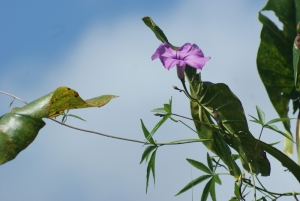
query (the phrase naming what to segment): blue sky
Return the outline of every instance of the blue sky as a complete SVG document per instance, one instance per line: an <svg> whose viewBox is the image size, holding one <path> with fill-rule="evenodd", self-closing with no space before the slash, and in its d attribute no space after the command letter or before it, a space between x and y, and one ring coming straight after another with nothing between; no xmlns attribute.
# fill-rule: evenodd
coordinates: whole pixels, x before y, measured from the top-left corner
<svg viewBox="0 0 300 201"><path fill-rule="evenodd" d="M187 42L196 43L211 60L207 63L202 72L202 80L226 83L241 100L246 114L256 115L255 105L259 105L266 113L268 119L277 117L258 75L255 62L261 26L257 19L258 11L264 6L265 1L258 2L233 0L229 2L215 1L63 1L28 1L0 2L0 89L13 94L27 101L31 101L51 92L60 86L67 86L77 90L85 100L103 94L115 94L121 96L102 108L71 111L72 113L83 117L87 122L69 118L67 123L79 127L128 138L143 140L143 135L140 124L141 117L149 130L160 120L148 111L163 105L172 95L175 113L189 116L189 103L185 96L173 90L172 85L181 86L174 68L167 72L158 61L151 61L150 57L160 43L140 19L145 16L150 16L164 31L172 44L179 46ZM139 144L116 140L69 129L46 119L47 125L40 132L35 141L14 160L1 166L0 177L0 194L2 200L143 200L186 200L199 199L204 185L195 186L193 193L189 191L177 197L173 196L193 178L199 177L202 173L191 167L184 159L189 158L205 162L207 150L200 144L160 147L157 153L155 188L151 178L148 194L145 193L146 175L146 164L138 165L144 148ZM272 164L272 178L262 179L272 191L291 191L293 186L298 186L297 181L269 156ZM188 129L173 122L167 122L154 137L157 141L170 141L197 136ZM233 194L232 189L234 181L230 176L223 176L223 186L217 186L218 200L228 200ZM9 104L12 99L2 94L0 112L5 113L10 111ZM281 136L271 132L265 132L262 139L269 142L282 140ZM261 128L249 122L252 133L257 137ZM22 103L15 101L14 106L22 106ZM276 146L283 149L282 143Z"/></svg>

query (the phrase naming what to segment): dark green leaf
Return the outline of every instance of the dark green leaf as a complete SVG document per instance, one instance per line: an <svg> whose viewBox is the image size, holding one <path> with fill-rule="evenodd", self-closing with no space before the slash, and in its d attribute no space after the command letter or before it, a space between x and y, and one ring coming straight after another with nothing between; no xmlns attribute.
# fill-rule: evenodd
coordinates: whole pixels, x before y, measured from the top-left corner
<svg viewBox="0 0 300 201"><path fill-rule="evenodd" d="M282 165L288 169L294 176L298 181L299 183L300 181L300 173L299 175L300 170L300 166L297 164L287 156L283 153L277 149L261 141L259 141L260 147L261 145L263 149L275 158L282 163Z"/></svg>
<svg viewBox="0 0 300 201"><path fill-rule="evenodd" d="M259 120L264 124L265 122L265 115L263 111L257 106L256 107L256 108Z"/></svg>
<svg viewBox="0 0 300 201"><path fill-rule="evenodd" d="M156 146L149 146L147 147L146 148L144 152L143 151L142 157L140 163L140 164L146 159L147 162L147 159L151 152L157 148Z"/></svg>
<svg viewBox="0 0 300 201"><path fill-rule="evenodd" d="M199 103L191 101L191 110L193 119L210 124L214 124L209 117L214 116L216 112L221 121L219 135L216 135L217 132L209 131L208 126L204 124L199 124L194 122L200 138L208 139L211 138L218 141L211 143L204 143L207 147L221 158L229 168L229 170L237 170L235 163L232 159L230 153L230 159L228 156L230 150L227 145L229 145L237 151L241 156L240 158L244 168L250 172L248 162L252 159L250 164L253 172L257 174L260 173L265 176L270 175L270 165L268 159L262 154L263 152L260 146L256 147L257 141L249 131L243 108L240 101L233 93L228 86L222 83L215 84L207 82L201 82L199 74L193 74L187 65L186 70L186 74L190 84L192 97L197 97ZM235 177L238 178L239 174L235 174Z"/></svg>
<svg viewBox="0 0 300 201"><path fill-rule="evenodd" d="M142 19L147 26L151 29L159 40L163 43L166 43L164 42L168 43L168 39L167 38L161 29L154 23L150 17L146 17L142 18Z"/></svg>
<svg viewBox="0 0 300 201"><path fill-rule="evenodd" d="M210 193L211 183L215 183L213 182L213 178L211 178L205 186L202 193L201 200L202 201L206 201L208 197L209 191Z"/></svg>
<svg viewBox="0 0 300 201"><path fill-rule="evenodd" d="M211 177L211 175L203 175L195 179L190 182L182 189L178 192L175 196L179 195L188 190L192 188L203 181Z"/></svg>
<svg viewBox="0 0 300 201"><path fill-rule="evenodd" d="M212 161L208 153L207 154L207 162L208 166L211 171L212 172L213 172L213 168Z"/></svg>
<svg viewBox="0 0 300 201"><path fill-rule="evenodd" d="M198 169L199 169L209 174L213 174L212 173L209 168L202 163L191 159L186 159L189 163Z"/></svg>
<svg viewBox="0 0 300 201"><path fill-rule="evenodd" d="M149 181L150 173L152 170L153 179L155 184L155 160L157 148L152 154L149 162L147 167L146 184L146 193L147 193Z"/></svg>
<svg viewBox="0 0 300 201"><path fill-rule="evenodd" d="M147 129L144 124L141 118L141 123L143 132L146 139L152 144L156 145L152 137Z"/></svg>
<svg viewBox="0 0 300 201"><path fill-rule="evenodd" d="M293 61L292 48L296 34L296 26L299 19L299 7L296 7L295 1L291 0L269 0L266 5L262 10L274 11L275 14L283 24L283 30L279 30L275 23L261 13L259 13L259 20L263 25L261 33L261 41L257 55L257 68L261 79L265 87L271 101L280 118L288 118L289 104L290 100L296 99L299 95L296 97L292 97L293 92L296 91L295 88L293 67ZM291 133L290 128L290 121L288 120L283 122L284 127L288 133ZM291 154L292 152L292 147L290 143L286 143L287 145L285 152Z"/></svg>

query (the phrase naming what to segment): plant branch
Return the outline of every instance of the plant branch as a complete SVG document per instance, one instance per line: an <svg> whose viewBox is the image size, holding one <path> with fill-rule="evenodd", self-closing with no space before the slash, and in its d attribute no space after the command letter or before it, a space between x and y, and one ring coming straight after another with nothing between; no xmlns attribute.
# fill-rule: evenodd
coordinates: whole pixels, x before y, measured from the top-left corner
<svg viewBox="0 0 300 201"><path fill-rule="evenodd" d="M49 118L47 119L49 119L64 126L77 130L81 131L95 134L100 135L104 137L108 137L110 138L122 140L127 141L144 144L152 144L150 143L146 143L143 141L126 138L119 137L105 134L99 132L83 129L72 126L59 121L55 119ZM204 140L196 139L182 139L184 140L179 140L171 142L161 142L155 143L160 146L165 145L172 145L185 144L197 142L201 142ZM20 98L16 96L3 91L0 91L0 93L10 96L24 103L24 104L28 104L29 103Z"/></svg>

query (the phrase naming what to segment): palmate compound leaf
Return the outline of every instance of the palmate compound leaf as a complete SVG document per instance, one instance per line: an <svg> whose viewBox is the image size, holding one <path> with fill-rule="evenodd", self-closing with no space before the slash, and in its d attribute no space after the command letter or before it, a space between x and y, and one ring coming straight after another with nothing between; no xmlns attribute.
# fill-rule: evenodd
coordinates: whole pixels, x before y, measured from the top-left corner
<svg viewBox="0 0 300 201"><path fill-rule="evenodd" d="M21 108L14 108L8 113L2 116L0 120L0 165L13 159L33 141L37 135L39 131L46 123L41 118L49 118L57 116L63 113L64 110L71 109L93 107L100 107L108 103L112 98L116 98L118 96L110 95L106 95L93 98L85 101L79 96L77 92L67 87L60 87L53 92L42 97L32 102Z"/></svg>
<svg viewBox="0 0 300 201"><path fill-rule="evenodd" d="M261 11L273 11L283 25L283 30L281 30L267 17L260 12L259 15L259 20L263 25L261 33L261 41L257 55L257 66L258 72L272 103L280 118L288 118L289 102L299 98L299 92L296 91L295 86L293 67L293 54L292 49L296 35L296 26L300 19L300 14L299 0L269 0L266 5ZM289 140L285 138L285 147L284 152L289 155L292 155L293 151L293 143ZM282 122L286 130L287 134L291 136L290 125L290 120ZM294 111L296 111L299 107L298 103L294 105Z"/></svg>
<svg viewBox="0 0 300 201"><path fill-rule="evenodd" d="M200 81L200 74L196 74L195 70L187 66L186 73L190 86L192 97L197 97L198 103L191 101L191 110L193 119L210 124L214 124L210 118L216 114L213 113L217 111L218 118L221 120L221 134L218 135L209 129L208 126L202 123L194 122L195 124L200 138L209 139L218 137L214 142L210 142L210 145L206 142L207 147L221 158L229 168L232 174L233 167L237 168L235 162L224 153L219 153L218 148L223 147L225 142L239 153L244 168L250 172L248 164L250 162L253 172L257 174L262 173L260 174L267 177L270 173L270 164L263 149L259 146L256 147L257 141L249 131L242 105L238 98L233 94L227 85L221 83L216 84ZM224 141L224 143L217 143L218 138L220 142ZM237 178L238 174L233 174Z"/></svg>

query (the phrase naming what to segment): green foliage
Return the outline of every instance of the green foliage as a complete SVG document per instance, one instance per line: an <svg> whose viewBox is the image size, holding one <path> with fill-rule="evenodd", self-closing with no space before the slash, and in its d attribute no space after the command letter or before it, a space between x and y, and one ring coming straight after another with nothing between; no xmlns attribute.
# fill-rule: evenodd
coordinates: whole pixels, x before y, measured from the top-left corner
<svg viewBox="0 0 300 201"><path fill-rule="evenodd" d="M292 49L296 32L296 24L300 19L300 14L299 0L269 0L266 5L262 10L263 11L269 10L274 11L276 15L283 24L283 30L281 30L268 18L261 13L259 13L259 20L263 25L261 33L261 41L257 55L257 69L271 101L280 118L288 118L289 102L297 99L300 97L295 87L297 77L294 78ZM292 154L293 145L290 140L285 140L285 152L288 154ZM291 136L290 125L290 120L282 122L286 130L287 134ZM298 100L294 104L294 113L299 107Z"/></svg>
<svg viewBox="0 0 300 201"><path fill-rule="evenodd" d="M67 87L60 87L53 92L34 101L21 108L13 108L10 113L4 114L0 120L0 165L13 159L33 141L37 135L39 131L46 123L41 118L49 118L57 116L64 113L65 110L80 108L95 107L100 107L108 103L112 98L116 98L118 96L110 95L106 95L93 98L85 101L79 96L77 92ZM66 115L71 116L81 119L81 118L75 115Z"/></svg>

